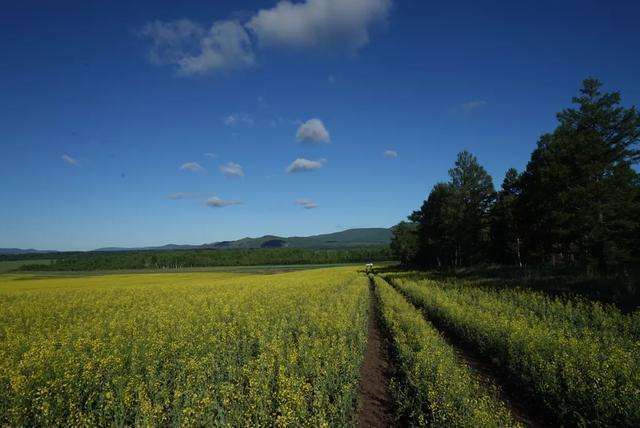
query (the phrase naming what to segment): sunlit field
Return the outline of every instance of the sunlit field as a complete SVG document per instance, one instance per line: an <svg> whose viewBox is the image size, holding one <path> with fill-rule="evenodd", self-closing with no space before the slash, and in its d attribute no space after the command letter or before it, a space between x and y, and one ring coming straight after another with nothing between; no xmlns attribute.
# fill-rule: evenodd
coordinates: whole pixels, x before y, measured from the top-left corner
<svg viewBox="0 0 640 428"><path fill-rule="evenodd" d="M366 337L368 281L353 268L336 268L270 275L223 273L152 274L38 278L14 275L0 277L0 391L0 425L24 426L43 425L273 425L343 425L351 423L362 353Z"/></svg>
<svg viewBox="0 0 640 428"><path fill-rule="evenodd" d="M521 287L497 288L461 280L435 280L426 272L395 272L385 267L385 273L367 275L352 265L296 271L191 272L92 275L3 274L0 278L0 391L0 426L100 425L229 426L355 426L364 412L377 410L366 406L367 389L387 391L390 397L385 405L396 424L416 426L521 426L540 424L539 414L547 425L637 426L640 421L640 345L640 311L624 313L615 307L577 297L555 297ZM373 382L365 368L371 360L391 367ZM370 340L375 329L384 338L372 357ZM505 395L505 389L515 387L516 395Z"/></svg>

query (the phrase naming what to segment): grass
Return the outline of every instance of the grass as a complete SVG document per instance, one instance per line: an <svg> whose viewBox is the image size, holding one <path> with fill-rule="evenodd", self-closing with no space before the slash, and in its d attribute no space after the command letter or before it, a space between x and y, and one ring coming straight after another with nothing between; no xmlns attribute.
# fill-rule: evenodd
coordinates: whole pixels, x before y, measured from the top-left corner
<svg viewBox="0 0 640 428"><path fill-rule="evenodd" d="M364 348L368 307L366 279L351 267L264 275L225 273L146 274L34 279L13 275L0 276L0 391L0 426L64 425L120 425L339 426L352 424L359 370Z"/></svg>

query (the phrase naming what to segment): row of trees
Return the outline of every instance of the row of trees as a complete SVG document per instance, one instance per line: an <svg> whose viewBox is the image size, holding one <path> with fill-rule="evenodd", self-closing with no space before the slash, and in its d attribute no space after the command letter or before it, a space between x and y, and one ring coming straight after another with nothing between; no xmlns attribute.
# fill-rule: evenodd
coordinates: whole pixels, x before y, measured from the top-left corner
<svg viewBox="0 0 640 428"><path fill-rule="evenodd" d="M602 93L600 81L587 78L578 97L573 98L576 108L568 108L557 114L558 124L556 130L541 137L524 171L507 170L501 190L495 192L491 176L467 150L459 154L454 166L449 172L449 181L436 184L420 208L409 216L409 222L402 222L396 228L391 248L403 263L433 266L457 266L488 262L523 265L550 263L597 267L604 271L638 262L640 254L640 176L633 167L640 159L640 116L635 108L621 107L619 93Z"/></svg>
<svg viewBox="0 0 640 428"><path fill-rule="evenodd" d="M34 258L34 264L23 265L19 270L30 271L85 271L131 269L173 269L197 267L311 264L355 263L371 261L380 261L393 259L389 246L370 246L358 248L320 249L284 248L270 249L248 249L152 251L93 252L75 253L58 253L49 265L40 263Z"/></svg>

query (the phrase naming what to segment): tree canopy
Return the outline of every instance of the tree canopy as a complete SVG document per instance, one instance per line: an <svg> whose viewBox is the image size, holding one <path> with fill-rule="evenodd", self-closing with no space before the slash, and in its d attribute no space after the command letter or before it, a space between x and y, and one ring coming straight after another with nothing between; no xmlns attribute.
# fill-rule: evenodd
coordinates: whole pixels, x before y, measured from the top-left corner
<svg viewBox="0 0 640 428"><path fill-rule="evenodd" d="M520 175L513 167L507 171L500 191L495 192L491 177L472 154L466 151L459 153L453 168L449 172L449 181L435 185L420 208L408 217L418 225L413 237L404 230L396 234L394 248L404 248L401 239L417 239L417 249L411 263L436 266L459 266L488 261L512 264L560 263L591 266L606 270L638 261L640 242L640 178L633 166L640 160L640 116L635 107L622 107L620 93L601 93L602 84L597 79L586 79L578 96L573 98L574 107L566 108L557 114L558 124L554 131L541 136L524 171Z"/></svg>

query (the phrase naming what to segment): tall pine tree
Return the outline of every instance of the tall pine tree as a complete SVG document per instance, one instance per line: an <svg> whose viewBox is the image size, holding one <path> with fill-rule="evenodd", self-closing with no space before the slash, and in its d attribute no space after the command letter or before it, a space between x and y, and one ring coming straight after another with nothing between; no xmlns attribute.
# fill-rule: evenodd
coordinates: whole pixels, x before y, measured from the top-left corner
<svg viewBox="0 0 640 428"><path fill-rule="evenodd" d="M527 255L530 259L541 261L549 258L554 262L559 260L572 263L593 264L604 270L628 260L632 254L634 233L638 228L637 205L638 175L631 166L640 159L637 147L640 136L640 116L634 107L626 108L620 106L620 95L616 93L600 93L601 83L593 78L583 81L580 97L572 98L577 107L565 109L557 115L559 124L554 132L541 137L521 180L522 193L517 203L518 223L525 232Z"/></svg>

